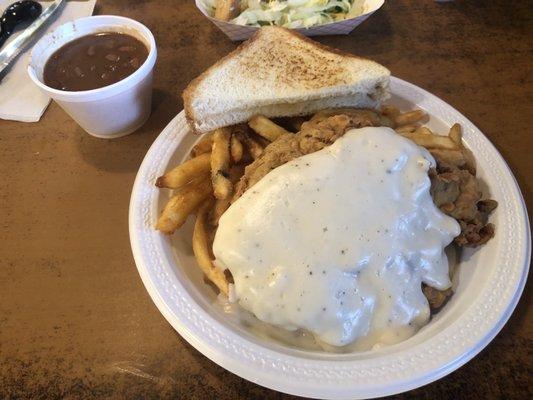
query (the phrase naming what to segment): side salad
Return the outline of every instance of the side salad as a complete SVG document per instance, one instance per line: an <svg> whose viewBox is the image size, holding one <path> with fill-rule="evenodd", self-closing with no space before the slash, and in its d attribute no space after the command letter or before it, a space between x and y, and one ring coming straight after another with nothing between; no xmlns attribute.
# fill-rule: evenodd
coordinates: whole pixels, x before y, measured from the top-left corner
<svg viewBox="0 0 533 400"><path fill-rule="evenodd" d="M288 28L306 28L355 17L364 14L365 10L365 0L241 0L239 5L238 16L228 21L236 24L250 26L278 25ZM205 8L210 15L214 15L216 10L218 0L202 0Z"/></svg>

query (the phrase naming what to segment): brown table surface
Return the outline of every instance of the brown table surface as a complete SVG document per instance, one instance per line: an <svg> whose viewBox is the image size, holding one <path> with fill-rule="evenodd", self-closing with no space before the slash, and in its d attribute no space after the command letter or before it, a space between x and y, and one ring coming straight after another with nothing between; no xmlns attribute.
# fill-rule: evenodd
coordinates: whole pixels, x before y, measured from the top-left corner
<svg viewBox="0 0 533 400"><path fill-rule="evenodd" d="M39 123L0 122L0 398L165 398L276 399L289 397L243 380L208 360L180 337L157 310L141 283L131 254L128 232L128 204L135 175L148 148L170 119L182 109L181 92L189 81L236 46L197 11L192 1L149 0L142 1L112 0L98 2L96 14L119 14L139 20L153 30L160 54L156 65L153 112L147 124L135 134L112 141L93 138L83 131L53 102ZM319 41L375 60L390 68L393 74L426 89L458 108L489 137L513 169L531 213L533 206L532 78L533 9L528 1L462 1L448 2L391 0L349 36L321 37ZM469 363L439 381L395 398L533 398L532 376L533 318L530 281L513 316L493 342Z"/></svg>

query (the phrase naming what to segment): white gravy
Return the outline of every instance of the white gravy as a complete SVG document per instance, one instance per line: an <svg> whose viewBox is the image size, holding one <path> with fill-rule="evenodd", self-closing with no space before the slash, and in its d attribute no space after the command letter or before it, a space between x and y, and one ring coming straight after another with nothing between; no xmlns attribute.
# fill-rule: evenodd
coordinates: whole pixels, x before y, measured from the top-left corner
<svg viewBox="0 0 533 400"><path fill-rule="evenodd" d="M441 212L434 204L430 195L430 182L427 172L434 160L426 150L386 128L363 128L350 130L332 145L320 151L296 159L273 170L248 190L221 216L213 247L217 264L230 270L235 281L234 288L237 302L260 320L291 331L302 329L313 333L319 341L335 346L357 343L357 349L367 349L384 344L396 343L413 335L429 318L429 305L421 289L422 282L442 290L450 286L448 262L444 249L460 231L458 223Z"/></svg>

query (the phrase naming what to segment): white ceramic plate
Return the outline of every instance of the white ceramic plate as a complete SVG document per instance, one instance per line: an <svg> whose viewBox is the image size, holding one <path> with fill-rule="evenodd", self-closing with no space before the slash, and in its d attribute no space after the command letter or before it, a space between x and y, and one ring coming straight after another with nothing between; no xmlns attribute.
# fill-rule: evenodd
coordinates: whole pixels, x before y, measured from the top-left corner
<svg viewBox="0 0 533 400"><path fill-rule="evenodd" d="M331 354L299 350L260 338L230 320L214 302L216 297L213 290L203 282L202 275L195 263L191 248L191 220L169 239L152 228L170 193L153 186L156 178L183 160L197 138L189 130L182 112L172 120L150 148L139 170L132 193L129 220L132 249L140 275L155 304L173 327L200 352L226 369L250 381L282 392L317 398L366 398L392 394L412 389L433 381L457 369L481 351L498 333L510 316L524 287L531 255L530 231L524 202L512 173L501 156L485 136L466 118L446 103L418 87L396 78L391 79L391 103L405 110L419 108L426 110L430 116L429 126L439 132L446 132L454 122L462 123L465 140L476 156L479 176L485 182L491 197L500 203L490 220L496 225L496 235L489 243L476 250L463 251L455 286L456 293L445 307L428 325L407 341L375 351L347 354Z"/></svg>

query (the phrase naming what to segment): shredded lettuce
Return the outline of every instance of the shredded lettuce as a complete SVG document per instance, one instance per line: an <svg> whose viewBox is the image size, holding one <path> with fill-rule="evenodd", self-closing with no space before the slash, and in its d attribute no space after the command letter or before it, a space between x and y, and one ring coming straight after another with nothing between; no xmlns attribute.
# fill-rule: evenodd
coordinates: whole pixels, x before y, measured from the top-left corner
<svg viewBox="0 0 533 400"><path fill-rule="evenodd" d="M307 28L357 16L363 14L365 9L364 0L242 0L241 7L244 10L234 19L230 21L236 24L251 26L276 25L290 28ZM216 0L202 0L206 9L210 15L213 15L216 7Z"/></svg>

